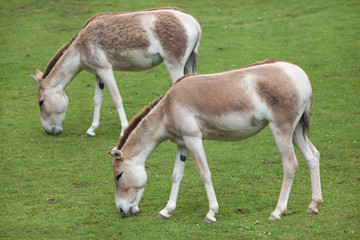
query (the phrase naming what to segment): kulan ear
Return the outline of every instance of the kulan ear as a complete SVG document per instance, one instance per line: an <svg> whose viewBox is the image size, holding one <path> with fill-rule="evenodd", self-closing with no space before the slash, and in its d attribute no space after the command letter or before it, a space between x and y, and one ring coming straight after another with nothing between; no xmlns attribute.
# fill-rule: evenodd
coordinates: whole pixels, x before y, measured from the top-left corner
<svg viewBox="0 0 360 240"><path fill-rule="evenodd" d="M114 147L110 150L109 154L116 159L121 160L122 158L122 154L120 150L118 149L116 148L118 147Z"/></svg>
<svg viewBox="0 0 360 240"><path fill-rule="evenodd" d="M27 73L29 77L31 77L36 83L40 85L40 83L39 78L29 73Z"/></svg>
<svg viewBox="0 0 360 240"><path fill-rule="evenodd" d="M43 75L42 71L41 71L35 67L34 69L36 73L36 76L33 75L29 73L27 73L36 83L40 85L40 80L41 80Z"/></svg>
<svg viewBox="0 0 360 240"><path fill-rule="evenodd" d="M34 69L36 73L37 78L42 78L43 74L43 72L37 68L35 67Z"/></svg>

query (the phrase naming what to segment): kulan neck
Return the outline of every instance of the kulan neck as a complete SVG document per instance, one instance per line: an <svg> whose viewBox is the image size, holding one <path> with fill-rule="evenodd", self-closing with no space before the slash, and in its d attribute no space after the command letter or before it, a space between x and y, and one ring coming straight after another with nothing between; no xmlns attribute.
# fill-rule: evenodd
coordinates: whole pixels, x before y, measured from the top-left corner
<svg viewBox="0 0 360 240"><path fill-rule="evenodd" d="M166 132L163 123L162 118L162 114L157 114L158 108L151 110L155 112L150 112L148 116L143 119L130 135L126 142L121 150L125 157L133 159L141 163L145 164L146 160L159 144L167 139Z"/></svg>
<svg viewBox="0 0 360 240"><path fill-rule="evenodd" d="M64 54L55 65L46 79L49 79L49 85L50 87L54 87L61 86L64 90L67 86L72 80L82 69L80 59L80 54L77 48L72 46L64 53Z"/></svg>

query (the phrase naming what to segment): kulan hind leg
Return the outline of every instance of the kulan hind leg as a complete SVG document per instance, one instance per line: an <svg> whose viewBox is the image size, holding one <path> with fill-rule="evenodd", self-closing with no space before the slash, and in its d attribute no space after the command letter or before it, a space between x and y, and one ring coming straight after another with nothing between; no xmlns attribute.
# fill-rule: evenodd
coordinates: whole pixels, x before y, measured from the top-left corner
<svg viewBox="0 0 360 240"><path fill-rule="evenodd" d="M308 138L303 132L301 125L298 125L294 131L293 140L294 144L299 150L304 157L309 167L310 171L311 182L312 190L312 201L308 208L306 212L308 214L318 214L318 206L323 202L322 198L320 178L320 168L319 166L320 154Z"/></svg>
<svg viewBox="0 0 360 240"><path fill-rule="evenodd" d="M279 152L281 156L283 168L283 180L280 194L277 205L274 211L270 215L269 220L277 220L281 219L281 214L285 213L287 209L287 205L290 193L291 188L298 165L297 159L296 158L292 141L292 135L291 130L285 130L280 127L275 126L274 124L270 123L270 127L277 145Z"/></svg>

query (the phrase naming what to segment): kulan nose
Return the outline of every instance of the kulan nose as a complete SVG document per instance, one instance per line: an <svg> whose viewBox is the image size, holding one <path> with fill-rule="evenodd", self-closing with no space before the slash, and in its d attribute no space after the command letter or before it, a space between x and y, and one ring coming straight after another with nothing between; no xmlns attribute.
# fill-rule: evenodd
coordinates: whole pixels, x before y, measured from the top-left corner
<svg viewBox="0 0 360 240"><path fill-rule="evenodd" d="M54 135L53 130L54 129L49 130L45 128L46 133L51 134L49 135Z"/></svg>
<svg viewBox="0 0 360 240"><path fill-rule="evenodd" d="M56 135L57 134L56 131L55 127L51 128L50 130L47 130L45 127L45 131L49 134L52 135Z"/></svg>
<svg viewBox="0 0 360 240"><path fill-rule="evenodd" d="M53 127L49 130L45 128L45 130L48 134L52 135L56 135L60 133L62 130L62 128L60 127Z"/></svg>

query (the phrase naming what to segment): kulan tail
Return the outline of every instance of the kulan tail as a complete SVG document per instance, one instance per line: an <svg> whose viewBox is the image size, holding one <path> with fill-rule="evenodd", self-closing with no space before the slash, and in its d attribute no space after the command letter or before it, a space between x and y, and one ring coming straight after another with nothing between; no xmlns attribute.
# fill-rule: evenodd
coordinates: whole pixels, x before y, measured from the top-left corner
<svg viewBox="0 0 360 240"><path fill-rule="evenodd" d="M301 118L299 123L301 126L303 130L303 134L305 137L306 133L308 136L310 132L310 116L312 101L312 95L310 99L310 100Z"/></svg>
<svg viewBox="0 0 360 240"><path fill-rule="evenodd" d="M195 45L193 50L190 55L186 63L184 71L185 75L197 73L196 66L198 51L200 46L200 42L202 34L200 24L197 23L198 31L198 37Z"/></svg>

